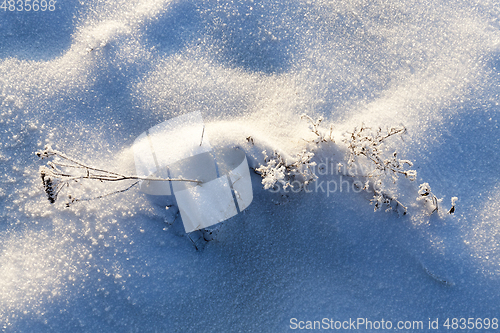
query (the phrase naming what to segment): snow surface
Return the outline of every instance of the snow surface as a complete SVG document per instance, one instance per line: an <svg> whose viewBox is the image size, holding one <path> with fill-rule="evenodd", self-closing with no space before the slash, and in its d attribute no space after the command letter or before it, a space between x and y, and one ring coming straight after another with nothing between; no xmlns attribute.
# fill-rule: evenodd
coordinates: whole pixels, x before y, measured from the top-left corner
<svg viewBox="0 0 500 333"><path fill-rule="evenodd" d="M500 318L500 4L496 1L388 1L384 0L306 1L280 1L253 0L244 2L202 1L63 1L57 1L55 12L13 12L0 10L0 322L6 332L283 332L290 331L290 319L307 320L366 318L370 320L422 320L426 326L430 318ZM365 193L290 193L285 196L262 189L260 175L252 174L254 200L244 212L219 225L216 238L197 251L184 233L180 221L165 223L173 218L162 202L133 189L123 194L65 207L62 200L49 205L37 170L43 163L33 154L47 144L94 166L133 174L132 145L137 136L154 125L178 115L200 110L213 144L242 146L254 168L262 162L264 149L292 157L306 147L312 135L301 115L323 116L325 125L333 122L336 136L359 125L380 126L405 125L409 135L391 141L399 156L413 161L419 177L414 184L400 178L396 192L412 208L409 215L374 212ZM416 201L418 184L427 182L447 210L453 196L459 197L455 215L425 214ZM71 189L83 197L106 191L105 184L81 183ZM326 148L315 156L319 163L328 157ZM334 150L336 160L343 159L342 150Z"/></svg>

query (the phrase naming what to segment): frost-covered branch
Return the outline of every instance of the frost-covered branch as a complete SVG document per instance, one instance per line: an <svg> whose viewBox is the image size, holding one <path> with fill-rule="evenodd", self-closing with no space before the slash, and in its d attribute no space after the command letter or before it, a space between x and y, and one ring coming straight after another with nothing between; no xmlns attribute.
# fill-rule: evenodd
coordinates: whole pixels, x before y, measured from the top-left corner
<svg viewBox="0 0 500 333"><path fill-rule="evenodd" d="M421 196L417 198L417 201L423 201L425 205L430 212L430 216L431 215L439 210L439 203L441 200L436 197L431 191L431 188L428 183L423 183L419 185L419 189L418 194ZM452 209L454 210L454 205L456 200L452 200L452 205L453 205Z"/></svg>
<svg viewBox="0 0 500 333"><path fill-rule="evenodd" d="M50 203L55 203L59 194L64 187L69 187L70 183L86 179L112 182L119 181L136 180L136 182L125 189L98 196L90 199L99 199L110 195L124 192L136 185L142 180L155 181L179 181L194 182L201 185L201 181L197 180L180 178L162 178L144 177L133 175L126 175L93 167L85 164L56 150L53 150L50 146L46 146L44 150L36 152L36 155L42 159L52 158L46 165L40 167L40 173L46 194ZM89 199L79 199L69 196L70 203Z"/></svg>
<svg viewBox="0 0 500 333"><path fill-rule="evenodd" d="M385 140L390 137L399 134L401 135L407 132L405 127L396 127L390 128L385 134L380 127L375 131L363 125L359 128L355 128L354 131L345 135L343 140L350 152L348 163L348 167L353 167L357 161L358 157L365 156L368 160L372 162L373 170L366 176L371 177L375 177L385 173L390 173L394 181L396 181L400 173L412 181L416 179L417 174L415 170L405 170L403 166L407 165L411 167L413 164L410 160L399 159L395 151L390 158L383 158L382 151L382 146Z"/></svg>
<svg viewBox="0 0 500 333"><path fill-rule="evenodd" d="M373 129L364 125L357 127L352 131L344 134L342 142L347 150L346 161L341 160L337 161L338 173L346 166L345 174L358 179L355 182L360 190L373 193L373 197L370 201L376 211L384 207L388 210L394 210L405 215L408 207L398 200L397 195L391 193L390 187L386 182L388 176L395 184L401 174L411 181L417 180L417 171L407 168L414 166L410 160L400 159L397 153L387 154L384 145L389 138L406 133L406 128L402 126L389 128L385 130L381 128ZM307 143L312 143L297 156L297 160L292 163L287 163L280 154L275 152L270 158L264 150L265 163L255 170L262 176L262 183L265 189L273 188L277 184L281 184L285 188L293 186L293 182L298 181L302 187L319 178L314 174L314 167L316 163L311 160L315 153L329 146L343 146L336 143L333 136L333 125L327 130L321 126L323 120L321 117L316 120L305 114L300 117L308 121L311 132L315 134L317 138ZM429 197L436 211L439 200L432 194ZM450 211L454 211L454 205Z"/></svg>
<svg viewBox="0 0 500 333"><path fill-rule="evenodd" d="M330 129L328 133L323 130L320 126L321 122L323 121L323 117L319 117L315 122L309 115L304 114L302 116L301 114L301 119L305 119L309 121L310 125L310 128L313 133L317 135L316 139L312 141L313 143L326 142L335 142L333 135L333 124L330 125Z"/></svg>
<svg viewBox="0 0 500 333"><path fill-rule="evenodd" d="M455 212L456 202L458 201L458 197L452 197L451 200L451 204L452 206L448 212L449 214L453 214Z"/></svg>
<svg viewBox="0 0 500 333"><path fill-rule="evenodd" d="M378 179L377 181L373 182L371 188L373 192L373 197L370 201L370 204L374 206L374 211L381 210L384 206L386 212L391 211L395 211L403 215L407 215L407 207L399 201L395 195L392 195L383 189L383 183L382 179ZM364 186L364 190L368 191L369 187L369 180L367 180Z"/></svg>
<svg viewBox="0 0 500 333"><path fill-rule="evenodd" d="M299 179L302 184L306 185L313 181L317 178L311 167L315 166L316 162L310 162L315 153L303 151L297 155L297 159L292 163L287 163L279 153L274 152L272 156L267 155L266 151L262 151L265 157L266 164L254 170L262 176L262 183L265 189L273 188L276 183L280 183L285 189L290 186L292 186L292 182Z"/></svg>

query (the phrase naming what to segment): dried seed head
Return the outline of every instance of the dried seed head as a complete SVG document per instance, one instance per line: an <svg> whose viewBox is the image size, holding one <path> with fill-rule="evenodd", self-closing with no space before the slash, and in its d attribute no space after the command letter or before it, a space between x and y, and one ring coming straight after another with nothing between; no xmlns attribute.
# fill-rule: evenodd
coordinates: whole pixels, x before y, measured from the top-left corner
<svg viewBox="0 0 500 333"><path fill-rule="evenodd" d="M54 203L56 201L58 192L60 185L60 181L56 178L54 178L54 174L49 169L45 167L41 167L40 169L40 173L44 187L44 189L50 203Z"/></svg>

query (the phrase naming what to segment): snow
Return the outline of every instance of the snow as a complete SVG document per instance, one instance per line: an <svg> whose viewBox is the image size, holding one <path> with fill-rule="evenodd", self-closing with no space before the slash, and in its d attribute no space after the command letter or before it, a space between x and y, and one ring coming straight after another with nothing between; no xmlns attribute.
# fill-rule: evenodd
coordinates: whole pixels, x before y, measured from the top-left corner
<svg viewBox="0 0 500 333"><path fill-rule="evenodd" d="M500 5L495 1L287 1L255 0L246 2L198 1L67 1L58 1L53 12L0 11L0 323L6 332L93 332L144 331L175 332L288 332L291 318L304 321L367 319L373 321L422 321L427 330L429 321L438 318L441 332L446 318L500 318L500 153ZM406 126L407 135L387 141L386 152L411 161L418 178L413 182L401 176L385 189L409 206L407 215L373 210L369 193L349 191L330 193L314 187L335 180L340 186L345 179L331 173L318 174L312 193L263 190L262 177L251 171L253 200L249 208L214 228L214 240L206 243L192 235L198 250L184 232L181 221L162 198L145 195L135 188L121 194L65 206L67 194L85 198L127 186L83 181L61 192L61 199L51 205L46 198L38 170L43 163L33 154L47 144L93 166L133 174L135 170L132 144L141 133L165 120L194 111L201 111L211 145L244 149L251 168L265 164L262 151L279 153L289 163L305 149L314 150L313 163L346 163L348 156L341 135L362 125L373 127ZM303 113L315 120L322 116L325 134L333 123L335 143L317 142ZM440 202L440 212L430 215L418 198L418 185L426 182ZM455 214L446 213L457 196Z"/></svg>

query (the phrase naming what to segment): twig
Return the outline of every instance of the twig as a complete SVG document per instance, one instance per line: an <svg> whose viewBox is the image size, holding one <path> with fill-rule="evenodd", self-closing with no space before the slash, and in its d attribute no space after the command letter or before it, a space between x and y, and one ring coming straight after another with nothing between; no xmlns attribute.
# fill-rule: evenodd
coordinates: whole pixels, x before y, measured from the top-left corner
<svg viewBox="0 0 500 333"><path fill-rule="evenodd" d="M113 194L125 192L139 183L139 181L180 181L193 182L201 186L201 181L193 179L175 178L161 178L147 177L132 175L126 175L89 166L79 161L49 147L45 147L43 151L35 152L41 159L50 158L58 158L67 161L65 164L58 160L48 162L46 166L40 167L40 173L49 202L54 203L63 187L68 186L71 181L77 182L84 179L104 181L114 182L128 180L136 180L136 182L124 190L120 190L92 198L84 199L72 199L71 203L78 201L87 201L95 199L99 199ZM70 172L64 172L58 168L75 169L83 169L85 174L73 174Z"/></svg>
<svg viewBox="0 0 500 333"><path fill-rule="evenodd" d="M190 236L189 232L187 235L187 236L193 244L197 252L199 250L196 244Z"/></svg>
<svg viewBox="0 0 500 333"><path fill-rule="evenodd" d="M419 189L418 194L421 196L416 200L424 200L424 202L427 202L431 201L434 208L433 209L430 214L431 215L435 212L439 210L439 204L438 206L439 201L437 197L431 192L431 188L428 183L423 183L419 185Z"/></svg>
<svg viewBox="0 0 500 333"><path fill-rule="evenodd" d="M86 198L82 199L72 198L71 195L69 196L70 202L66 203L66 207L69 207L71 203L82 201L88 201L92 200L99 199L116 194L125 192L127 191L138 184L139 184L139 180L128 187L124 189L115 191L113 192L98 196L90 198Z"/></svg>
<svg viewBox="0 0 500 333"><path fill-rule="evenodd" d="M96 180L109 181L136 180L159 181L179 181L194 182L200 185L202 182L198 180L181 178L157 178L129 175L125 175L85 165L85 164L67 156L59 151L53 150L51 148L47 148L43 151L37 152L36 155L43 159L49 157L56 156L74 163L76 165L64 164L54 160L49 162L46 164L52 168L51 173L56 176L67 178L66 180L92 179ZM63 173L57 169L57 166L61 167L85 169L87 173L83 176L75 176ZM91 174L90 171L96 171L104 174Z"/></svg>
<svg viewBox="0 0 500 333"><path fill-rule="evenodd" d="M201 137L200 146L202 146L204 134L205 126L203 126L202 134Z"/></svg>

